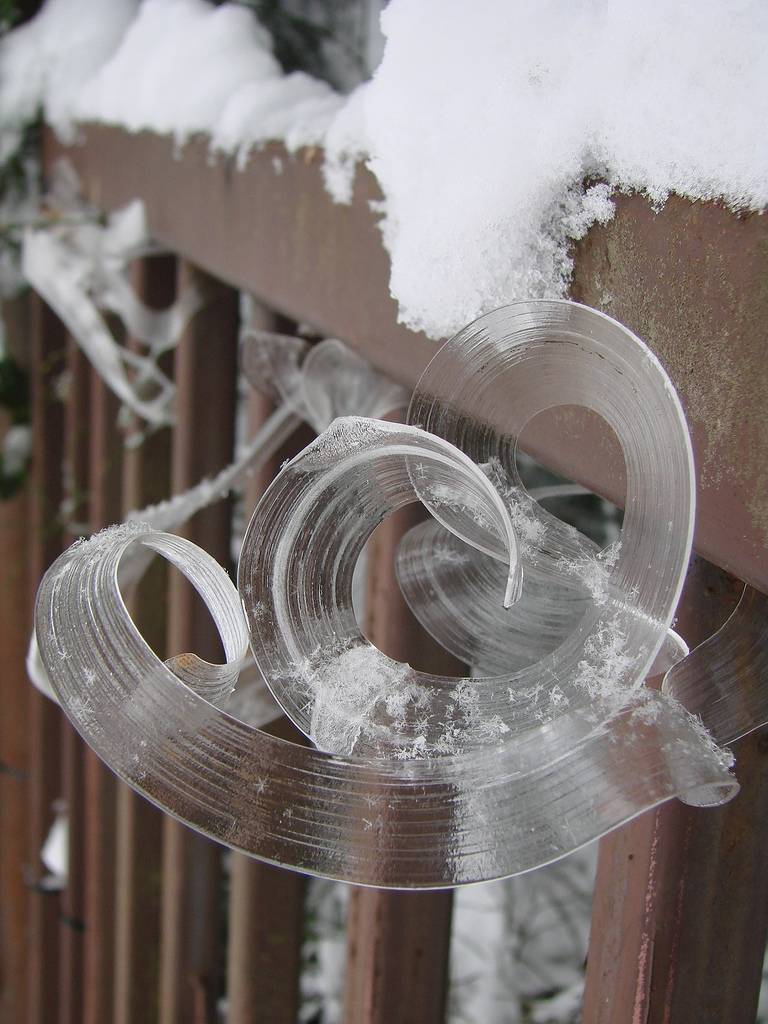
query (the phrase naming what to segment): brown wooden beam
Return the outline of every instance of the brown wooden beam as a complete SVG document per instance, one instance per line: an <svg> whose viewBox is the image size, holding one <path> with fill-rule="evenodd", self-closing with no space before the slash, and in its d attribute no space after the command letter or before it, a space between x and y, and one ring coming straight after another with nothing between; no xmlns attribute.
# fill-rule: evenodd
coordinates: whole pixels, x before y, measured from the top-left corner
<svg viewBox="0 0 768 1024"><path fill-rule="evenodd" d="M27 690L28 712L28 823L26 871L29 888L27 940L27 1019L30 1024L48 1024L57 1017L57 987L51 983L58 973L59 894L39 887L45 871L40 858L40 852L54 819L53 802L60 794L60 736L61 714L57 706L31 686ZM60 552L62 544L60 512L63 447L63 407L56 390L56 384L65 366L66 335L63 327L51 310L36 296L32 296L30 327L33 446L30 486L29 548L30 598L34 599L38 583L46 569ZM28 624L31 629L32 608L30 604Z"/></svg>
<svg viewBox="0 0 768 1024"><path fill-rule="evenodd" d="M736 771L742 790L733 801L719 809L695 809L673 800L601 840L590 940L583 1020L587 1024L617 1024L624 1021L648 1024L700 1024L704 1021L754 1024L768 927L768 813L768 734L763 730L735 743ZM732 610L742 589L741 583L697 559L689 573L677 627L691 646L702 641L716 629Z"/></svg>
<svg viewBox="0 0 768 1024"><path fill-rule="evenodd" d="M296 873L268 865L233 851L231 862L228 914L227 966L228 1024L294 1024L298 1016L303 918L304 878ZM249 520L257 501L276 473L282 461L293 456L314 436L305 427L269 463L246 478L243 497L245 520ZM252 436L265 422L274 409L267 396L251 389L248 396L248 436ZM251 326L266 330L289 330L266 308L254 307L251 312ZM282 734L297 743L303 739L283 715L281 721Z"/></svg>
<svg viewBox="0 0 768 1024"><path fill-rule="evenodd" d="M698 469L697 550L708 559L763 590L768 590L768 505L765 482L768 459L768 427L762 412L768 403L768 364L764 358L768 295L761 284L768 270L768 220L756 214L736 216L718 203L693 203L673 197L657 214L640 196L621 196L612 223L594 228L577 248L573 296L627 322L658 353L679 392L690 422ZM276 144L252 153L243 172L228 158L209 159L207 139L193 139L178 158L172 139L147 133L130 134L115 128L90 126L83 131L83 144L65 150L79 172L87 198L109 210L142 196L155 237L218 277L261 298L269 306L352 344L392 377L413 386L438 344L397 324L397 308L389 293L389 261L369 202L381 198L375 178L359 167L352 205L335 205L321 183L321 152L289 154ZM593 417L561 412L537 418L526 433L526 450L557 471L620 503L623 499L623 465ZM49 158L61 150L49 138ZM274 170L273 158L280 159L281 173Z"/></svg>
<svg viewBox="0 0 768 1024"><path fill-rule="evenodd" d="M117 778L90 749L86 747L84 763L85 817L85 881L84 898L85 920L84 991L83 1024L98 1024L110 1018L113 1006L114 984L115 882ZM90 531L96 531L119 521L121 514L121 488L123 441L117 422L119 403L97 371L92 368L91 389L90 451Z"/></svg>
<svg viewBox="0 0 768 1024"><path fill-rule="evenodd" d="M79 1024L83 1019L84 909L84 846L85 824L84 763L84 741L62 715L62 748L61 787L68 820L68 869L66 885L61 894L59 989L58 1024ZM67 348L67 380L65 414L65 543L69 544L88 531L89 515L89 484L90 396L91 370L88 361L74 340L69 338Z"/></svg>
<svg viewBox="0 0 768 1024"><path fill-rule="evenodd" d="M26 787L29 765L27 710L30 684L25 669L26 648L30 626L28 591L27 553L29 525L29 495L26 487L13 497L0 502L0 623L0 755L0 940L0 1022L26 1021L26 942L28 894L24 876L28 822L28 807ZM1 311L9 350L19 362L28 362L28 303L25 297L14 302L4 302ZM11 423L3 410L0 414L0 438Z"/></svg>
<svg viewBox="0 0 768 1024"><path fill-rule="evenodd" d="M185 1024L213 1021L218 979L216 975L220 904L220 846L168 817L164 822L160 1005L160 1024ZM172 492L180 493L228 463L233 455L238 308L236 294L182 262L179 274L179 291L192 279L207 292L207 301L189 325L176 353L177 417L172 444ZM177 573L171 575L167 650L171 655L193 652L209 660L221 659L220 642L209 614L190 585ZM225 500L195 515L182 532L225 566L230 562L231 507Z"/></svg>
<svg viewBox="0 0 768 1024"><path fill-rule="evenodd" d="M233 854L230 880L229 925L227 967L228 985L228 1021L232 1024L293 1024L297 1020L301 955L303 904L303 878L291 871L266 865L240 854Z"/></svg>
<svg viewBox="0 0 768 1024"><path fill-rule="evenodd" d="M4 567L0 577L0 661L3 667L0 677L0 854L0 1022L25 1021L25 953L27 921L27 894L23 869L26 859L27 803L25 785L28 772L27 707L29 682L25 670L26 641L30 627L29 606L24 598L28 583L24 554L27 545L28 507L26 491L11 499L0 501L0 564Z"/></svg>
<svg viewBox="0 0 768 1024"><path fill-rule="evenodd" d="M158 1016L160 961L160 922L163 816L161 811L123 783L118 783L116 824L115 971L113 1020L117 1024L131 1024L135 1021L156 1021ZM123 515L169 497L171 430L164 428L150 434L136 447L128 447L124 453L122 487ZM159 656L164 657L167 626L167 562L157 557L134 591L126 595L126 604L141 634ZM175 295L176 275L175 258L167 256L142 259L131 268L132 282L138 296L151 308L160 309L171 304ZM146 346L129 337L125 344L138 353L146 351ZM140 430L144 425L134 420L130 428ZM171 355L166 361L165 370L172 372Z"/></svg>
<svg viewBox="0 0 768 1024"><path fill-rule="evenodd" d="M344 1019L347 1024L387 1024L393 1020L405 1024L439 1024L445 1016L453 891L419 892L392 892L353 886L350 895L347 931L347 959ZM422 510L410 505L380 525L368 543L367 587L364 629L366 636L388 655L436 673L463 674L463 667L443 651L423 631L406 606L395 577L395 555L401 536L424 516Z"/></svg>

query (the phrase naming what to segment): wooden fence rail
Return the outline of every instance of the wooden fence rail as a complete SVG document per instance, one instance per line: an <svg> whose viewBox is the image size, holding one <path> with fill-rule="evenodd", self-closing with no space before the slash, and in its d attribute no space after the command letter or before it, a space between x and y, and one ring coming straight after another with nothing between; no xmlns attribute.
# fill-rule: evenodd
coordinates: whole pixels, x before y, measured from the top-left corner
<svg viewBox="0 0 768 1024"><path fill-rule="evenodd" d="M223 850L135 796L86 750L55 707L27 684L23 664L35 586L45 568L79 528L98 529L217 470L233 456L237 410L238 288L252 293L256 325L285 328L285 317L342 338L399 381L413 385L435 345L399 325L387 288L387 261L368 202L377 195L371 176L359 173L353 206L336 208L322 190L317 158L280 153L285 173L274 174L271 148L254 155L244 173L208 162L203 141L192 142L177 161L167 139L89 127L83 145L68 150L89 198L107 211L137 196L145 198L152 232L174 255L137 262L134 285L147 303L160 308L192 280L206 299L184 334L171 368L177 388L176 427L155 432L138 450L125 449L113 399L49 309L33 295L17 309L15 347L23 353L28 335L34 423L33 466L28 490L0 507L0 637L2 641L0 859L0 1024L153 1023L289 1024L298 1018L304 885L302 877ZM626 322L656 349L679 388L692 425L699 475L698 552L681 607L681 632L694 643L720 624L733 601L739 577L768 592L768 506L763 487L768 456L768 363L763 356L768 294L757 287L768 260L768 221L736 217L714 204L671 203L657 216L636 196L621 202L615 222L592 232L577 251L574 295ZM759 733L736 746L743 793L723 811L694 811L672 803L602 840L585 993L584 1023L752 1024L768 919L767 738ZM445 1017L452 906L451 893L398 894L355 889L348 903L345 1024L436 1024ZM365 632L387 653L439 672L459 669L424 636L404 607L391 572L394 547L413 516L409 511L383 524L370 542ZM140 629L160 654L190 651L216 658L218 642L205 609L181 576L158 565L146 578L134 607ZM622 459L589 417L573 416L564 442L561 412L536 422L526 437L531 453L553 469L614 499L622 497ZM69 882L62 892L46 889L39 855L62 797L70 819ZM231 557L232 507L224 500L187 523L186 534L227 566ZM249 511L282 459L307 442L301 431L272 465L248 480L245 501ZM269 416L269 401L253 394L248 411L251 430ZM63 153L49 138L47 162ZM286 720L272 727L294 736Z"/></svg>

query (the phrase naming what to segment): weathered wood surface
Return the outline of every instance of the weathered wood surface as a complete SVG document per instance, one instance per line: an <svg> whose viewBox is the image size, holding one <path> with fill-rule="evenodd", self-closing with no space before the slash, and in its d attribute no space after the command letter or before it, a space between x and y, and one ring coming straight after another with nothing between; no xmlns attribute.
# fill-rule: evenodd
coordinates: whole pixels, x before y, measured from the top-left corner
<svg viewBox="0 0 768 1024"><path fill-rule="evenodd" d="M26 1008L26 945L28 892L24 874L28 820L27 782L29 769L28 716L28 683L25 661L29 629L29 582L27 568L27 551L29 540L29 492L25 487L12 498L0 502L0 616L0 744L0 924L0 1022L24 1021ZM6 329L6 342L12 354L19 360L28 355L28 302L3 302L2 314ZM3 409L0 413L0 439L10 425L10 418Z"/></svg>
<svg viewBox="0 0 768 1024"><path fill-rule="evenodd" d="M160 810L120 781L117 792L116 831L115 955L114 1024L131 1024L135 1021L156 1021L158 1016L160 945L160 913L163 815ZM154 431L137 447L129 447L124 451L122 489L123 515L168 497L170 486L170 428ZM164 656L167 621L167 562L157 557L134 592L126 595L126 604L140 632L159 656ZM132 282L139 296L152 308L166 308L175 296L176 260L166 256L142 259L132 266ZM129 338L127 344L138 352L146 351L143 344ZM171 354L164 369L172 371ZM135 419L131 428L137 428L141 425Z"/></svg>
<svg viewBox="0 0 768 1024"><path fill-rule="evenodd" d="M65 803L68 823L68 841L67 882L61 894L60 937L60 954L58 980L58 1024L79 1024L83 1019L83 986L82 981L85 921L84 902L84 846L85 824L84 774L85 746L83 741L62 713L62 733L61 794ZM69 544L88 531L89 503L90 394L91 366L75 341L70 336L67 346L67 400L65 406L65 544Z"/></svg>
<svg viewBox="0 0 768 1024"><path fill-rule="evenodd" d="M169 817L164 820L162 909L161 913L160 1024L206 1024L214 1019L218 987L218 951L220 936L220 846ZM233 455L237 336L237 293L214 282L182 260L179 267L178 291L192 280L207 293L206 303L191 321L179 343L175 366L178 417L173 433L171 463L171 492L180 493L229 462ZM168 655L192 652L211 661L221 660L220 641L210 615L191 585L175 570L169 579ZM197 514L184 526L183 534L202 547L225 566L230 562L231 506L227 500Z"/></svg>
<svg viewBox="0 0 768 1024"><path fill-rule="evenodd" d="M696 545L703 556L763 590L768 590L768 425L762 413L768 404L768 362L764 357L768 307L768 219L756 215L736 216L715 203L693 203L673 198L656 214L641 197L619 197L614 222L593 229L577 249L573 296L620 319L645 339L660 357L680 393L691 426L698 468L699 500ZM433 341L398 324L396 306L388 291L389 262L369 202L380 197L376 182L367 171L359 170L352 205L335 205L321 184L320 153L287 154L276 144L252 154L243 172L228 158L209 159L206 139L193 140L176 159L170 138L92 126L83 131L81 144L65 151L79 172L87 198L109 210L140 196L145 200L150 228L159 240L234 286L245 289L283 313L351 343L383 370L412 387L437 347ZM619 502L623 495L623 466L592 418L561 414L539 417L526 434L526 449L554 469ZM61 149L49 139L49 160ZM280 156L281 173L274 171L274 156Z"/></svg>
<svg viewBox="0 0 768 1024"><path fill-rule="evenodd" d="M83 1024L100 1024L111 1017L113 1010L115 964L114 956L116 827L117 778L90 748L86 746L84 764L85 838L84 844L84 898L85 938L83 982ZM89 511L91 532L98 531L120 520L121 514L121 496L123 441L117 423L119 403L97 371L92 368L91 389Z"/></svg>
<svg viewBox="0 0 768 1024"><path fill-rule="evenodd" d="M231 857L228 917L227 978L228 1024L294 1024L298 1017L301 950L304 928L304 876L280 869L234 851ZM259 470L248 474L244 483L243 510L246 525L259 498L277 472L282 461L295 455L313 436L308 428L301 428L289 441L285 448ZM247 400L248 437L253 436L273 411L273 405L266 396L250 388ZM265 307L253 307L249 325L264 330L283 331L291 329ZM270 729L297 743L304 739L284 715Z"/></svg>
<svg viewBox="0 0 768 1024"><path fill-rule="evenodd" d="M25 1020L25 943L27 924L27 892L23 870L26 859L27 802L25 784L28 773L27 706L29 684L25 669L26 642L29 624L29 609L26 597L28 583L24 555L27 542L28 510L26 492L21 493L10 500L0 502L0 562L4 567L0 579L0 655L3 667L0 684L0 876L0 1021Z"/></svg>
<svg viewBox="0 0 768 1024"><path fill-rule="evenodd" d="M755 1019L768 926L768 872L764 869L768 852L768 732L764 729L735 743L736 773L742 788L735 800L720 808L696 809L673 800L601 840L588 959L584 1012L584 1024L612 1024L625 1021L646 1024L751 1024ZM711 634L734 607L742 589L740 582L697 559L690 570L680 609L678 629L693 646Z"/></svg>
<svg viewBox="0 0 768 1024"><path fill-rule="evenodd" d="M356 886L351 888L348 915L344 1019L346 1023L387 1024L393 1020L408 1024L439 1024L445 1018L453 893L449 891L417 892L391 892ZM364 630L369 639L390 656L435 673L462 674L464 668L425 634L407 607L395 577L395 555L401 536L423 516L418 506L409 506L380 524L368 544L367 586Z"/></svg>
<svg viewBox="0 0 768 1024"><path fill-rule="evenodd" d="M27 838L26 881L28 885L27 952L27 1024L45 1024L56 1019L58 1004L56 987L49 980L58 974L60 893L47 890L40 885L46 872L39 855L54 819L53 803L60 795L61 711L31 685L27 690L28 714ZM47 304L33 296L30 311L30 349L33 443L29 496L29 599L26 635L32 620L33 604L37 585L44 572L61 550L63 540L60 516L64 427L63 408L56 386L65 367L66 332Z"/></svg>

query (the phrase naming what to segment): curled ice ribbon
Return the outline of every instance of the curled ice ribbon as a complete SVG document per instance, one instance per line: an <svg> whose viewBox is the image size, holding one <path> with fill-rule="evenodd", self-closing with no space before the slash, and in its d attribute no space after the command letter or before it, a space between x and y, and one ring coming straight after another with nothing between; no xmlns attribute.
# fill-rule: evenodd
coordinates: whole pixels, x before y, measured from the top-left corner
<svg viewBox="0 0 768 1024"><path fill-rule="evenodd" d="M311 346L301 338L248 328L241 333L242 367L246 378L252 386L274 400L276 408L233 461L212 478L206 478L187 491L168 500L130 514L131 520L149 523L154 529L163 531L175 529L195 514L232 490L249 473L253 473L273 457L303 420L320 433L338 416L354 411L362 415L381 416L406 407L408 398L404 389L388 380L339 340L330 338Z"/></svg>
<svg viewBox="0 0 768 1024"><path fill-rule="evenodd" d="M478 319L438 352L415 390L407 426L353 416L339 419L282 470L257 506L243 544L237 590L204 551L138 523L111 529L66 552L46 574L37 599L36 628L42 658L63 708L96 752L131 785L177 817L234 848L277 864L358 883L388 887L433 888L502 877L546 864L674 795L701 806L724 802L737 792L731 757L674 696L644 686L647 673L668 668L665 689L686 699L698 693L697 713L721 741L735 736L723 707L736 700L740 732L763 724L765 668L764 599L756 595L709 643L722 653L724 675L699 691L699 662L669 630L690 553L694 509L693 460L683 409L661 365L641 341L612 319L572 302L517 303ZM619 439L627 468L626 512L620 541L603 552L542 510L521 485L514 470L515 442L527 420L543 409L562 404L586 406L605 418ZM435 519L406 536L398 564L403 590L426 627L474 668L471 677L436 677L387 658L362 636L352 608L352 571L367 538L386 514L420 499ZM183 657L162 664L139 636L119 596L119 560L135 545L149 545L177 563L206 599L221 632L228 663L216 667ZM315 747L300 747L248 726L217 706L232 684L248 643L276 699ZM754 700L728 687L728 650L744 619L753 623L738 668L754 663Z"/></svg>
<svg viewBox="0 0 768 1024"><path fill-rule="evenodd" d="M129 278L129 263L136 258L158 253L158 247L149 239L143 202L136 200L112 214L104 227L93 220L76 223L55 223L43 229L27 229L23 237L23 275L60 318L89 360L124 406L154 427L173 423L172 407L175 389L158 362L163 353L174 348L191 318L204 305L205 297L196 286L189 284L166 310L152 310L136 295ZM129 334L147 348L140 354L117 342L103 315L103 310L119 316Z"/></svg>
<svg viewBox="0 0 768 1024"><path fill-rule="evenodd" d="M191 488L164 501L129 514L126 521L143 523L158 532L175 531L200 511L224 497L274 456L303 420L320 433L337 417L354 411L366 416L383 416L407 408L409 394L403 387L390 381L338 339L328 338L312 346L299 337L245 327L241 330L240 345L242 372L250 385L274 401L275 409L233 460L213 477L204 478ZM252 721L265 725L279 713L279 706L264 692L263 679L248 659L241 675L237 703ZM132 545L120 563L120 586L135 586L157 553L148 545ZM36 635L33 629L27 655L27 672L34 685L47 697L57 700L40 657Z"/></svg>

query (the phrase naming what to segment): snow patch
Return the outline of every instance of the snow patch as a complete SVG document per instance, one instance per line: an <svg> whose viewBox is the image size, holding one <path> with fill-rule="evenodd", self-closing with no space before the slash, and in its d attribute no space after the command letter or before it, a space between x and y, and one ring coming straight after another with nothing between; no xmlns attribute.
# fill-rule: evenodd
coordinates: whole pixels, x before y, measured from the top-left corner
<svg viewBox="0 0 768 1024"><path fill-rule="evenodd" d="M32 443L31 428L27 425L20 424L9 427L2 441L2 459L0 463L4 473L10 476L20 474L24 469L31 455Z"/></svg>
<svg viewBox="0 0 768 1024"><path fill-rule="evenodd" d="M573 242L613 216L614 193L640 191L660 206L672 192L696 200L722 200L736 210L759 210L768 203L768 142L762 128L768 114L768 6L755 0L723 5L713 0L652 0L641 9L635 0L597 0L589 4L531 4L493 0L392 0L380 17L387 44L375 78L345 99L327 85L299 72L284 75L271 51L272 39L245 4L214 6L202 0L111 0L49 0L38 17L3 40L0 56L0 158L13 150L21 126L42 103L48 120L67 137L78 118L170 133L180 142L198 131L209 134L213 148L236 154L242 165L252 147L277 138L290 149L323 145L325 185L337 201L350 201L356 163L365 155L383 191L381 231L391 258L391 291L399 304L401 321L436 338L448 336L482 313L519 298L563 298L570 284Z"/></svg>
<svg viewBox="0 0 768 1024"><path fill-rule="evenodd" d="M572 271L571 244L594 224L612 217L611 191L640 191L662 204L671 192L694 199L723 199L735 208L758 209L768 203L768 144L762 128L768 114L768 6L753 0L724 5L712 0L653 0L641 6L634 0L601 0L587 4L444 0L392 0L381 16L386 42L383 60L364 99L370 162L387 200L382 232L392 258L391 289L400 304L400 320L435 337L447 336L490 309L518 299L563 297Z"/></svg>
<svg viewBox="0 0 768 1024"><path fill-rule="evenodd" d="M138 8L136 0L48 0L41 14L0 40L0 165L14 152L20 143L23 126L34 118L42 105L47 119L65 139L72 141L76 103L85 83L110 59ZM123 82L123 90L127 92L133 88L134 81Z"/></svg>

